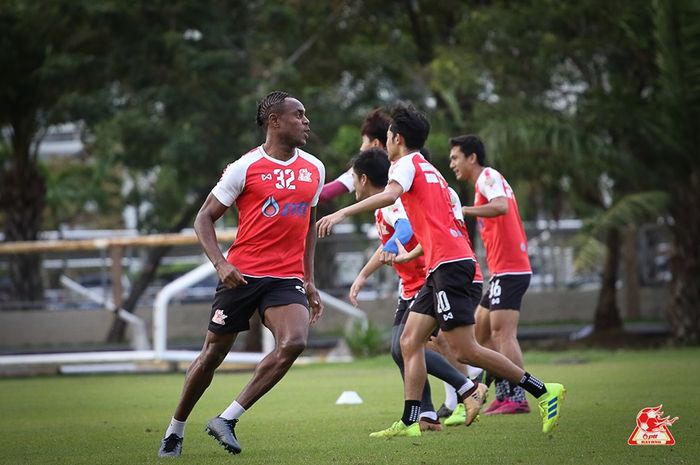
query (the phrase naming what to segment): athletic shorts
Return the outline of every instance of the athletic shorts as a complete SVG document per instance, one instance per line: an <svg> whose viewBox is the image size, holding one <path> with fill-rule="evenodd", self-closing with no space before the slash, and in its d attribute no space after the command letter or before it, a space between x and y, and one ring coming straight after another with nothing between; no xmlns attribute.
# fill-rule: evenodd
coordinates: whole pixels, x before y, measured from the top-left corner
<svg viewBox="0 0 700 465"><path fill-rule="evenodd" d="M448 331L457 327L475 324L474 313L482 291L482 283L472 283L475 271L475 263L469 259L460 261L442 264L427 277L426 282L416 297L410 311L431 316L437 320L438 326L442 331Z"/></svg>
<svg viewBox="0 0 700 465"><path fill-rule="evenodd" d="M401 324L405 324L408 314L408 310L415 299L415 297L409 300L404 299L399 296L396 310L394 319L393 326L397 326Z"/></svg>
<svg viewBox="0 0 700 465"><path fill-rule="evenodd" d="M249 321L253 314L257 309L262 320L264 312L267 308L292 304L300 304L308 309L308 302L302 280L295 278L279 278L267 277L257 278L245 276L247 284L232 289L225 287L220 281L217 287L212 307L208 329L217 334L246 331L250 328Z"/></svg>
<svg viewBox="0 0 700 465"><path fill-rule="evenodd" d="M522 299L529 286L531 274L505 274L495 276L491 278L488 292L484 294L479 305L490 310L520 310Z"/></svg>

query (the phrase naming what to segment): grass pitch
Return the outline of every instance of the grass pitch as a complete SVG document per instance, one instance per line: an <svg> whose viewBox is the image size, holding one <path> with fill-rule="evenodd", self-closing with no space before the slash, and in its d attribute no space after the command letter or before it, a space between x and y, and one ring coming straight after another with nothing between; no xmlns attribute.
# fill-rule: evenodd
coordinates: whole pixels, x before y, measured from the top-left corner
<svg viewBox="0 0 700 465"><path fill-rule="evenodd" d="M527 369L542 379L563 382L569 390L560 425L552 436L543 435L537 407L528 415L482 417L480 422L470 427L454 427L418 438L370 439L368 433L386 427L399 418L402 410L402 387L397 369L387 356L348 364L294 367L281 383L241 418L237 432L244 453L232 457L202 431L207 420L224 409L250 377L250 373L217 375L188 422L182 458L178 459L157 459L156 452L177 400L183 380L183 374L71 376L12 379L0 379L0 464L31 464L150 464L175 462L181 464L373 464L418 465L483 463L494 464L696 464L700 458L700 395L700 349L664 350L633 352L608 352L596 351L525 354ZM681 417L670 429L676 440L676 446L629 446L626 442L634 427L638 410L663 403L665 414ZM333 403L343 390L356 390L364 400L363 405L337 406ZM442 402L442 383L433 382L436 407Z"/></svg>

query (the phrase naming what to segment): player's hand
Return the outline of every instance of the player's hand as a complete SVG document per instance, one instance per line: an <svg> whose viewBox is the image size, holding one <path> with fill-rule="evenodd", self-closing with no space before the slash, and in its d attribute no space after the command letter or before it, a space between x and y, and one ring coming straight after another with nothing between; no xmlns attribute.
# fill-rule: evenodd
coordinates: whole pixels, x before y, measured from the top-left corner
<svg viewBox="0 0 700 465"><path fill-rule="evenodd" d="M318 221L316 225L318 237L321 238L328 236L331 234L332 227L345 219L345 214L340 210L332 214L325 216Z"/></svg>
<svg viewBox="0 0 700 465"><path fill-rule="evenodd" d="M360 291L363 287L366 280L364 276L358 275L351 287L349 293L349 298L352 304L357 307L358 306L357 297Z"/></svg>
<svg viewBox="0 0 700 465"><path fill-rule="evenodd" d="M471 216L470 211L470 207L466 206L463 206L462 209L462 215L465 216Z"/></svg>
<svg viewBox="0 0 700 465"><path fill-rule="evenodd" d="M379 258L380 262L386 265L393 265L396 254L395 254L391 252L382 251L380 254Z"/></svg>
<svg viewBox="0 0 700 465"><path fill-rule="evenodd" d="M227 261L222 261L215 267L220 280L227 288L235 288L239 286L247 284L247 282L244 277L236 267L231 264Z"/></svg>
<svg viewBox="0 0 700 465"><path fill-rule="evenodd" d="M395 264L401 264L413 260L413 257L410 257L408 252L398 239L395 239L398 249L398 254L395 256L394 261Z"/></svg>
<svg viewBox="0 0 700 465"><path fill-rule="evenodd" d="M324 306L322 302L318 291L316 288L314 283L310 282L305 282L304 287L309 304L309 307L311 311L311 318L309 324L314 324L323 314L324 310Z"/></svg>

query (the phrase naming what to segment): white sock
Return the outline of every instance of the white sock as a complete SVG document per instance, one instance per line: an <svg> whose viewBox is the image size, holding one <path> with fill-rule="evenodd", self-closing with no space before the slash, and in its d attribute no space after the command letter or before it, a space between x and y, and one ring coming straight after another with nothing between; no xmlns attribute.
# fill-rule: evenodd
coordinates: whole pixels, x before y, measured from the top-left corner
<svg viewBox="0 0 700 465"><path fill-rule="evenodd" d="M477 378L478 377L482 374L484 370L481 368L469 365L468 364L467 369L468 375L467 373L468 378L472 379L472 380Z"/></svg>
<svg viewBox="0 0 700 465"><path fill-rule="evenodd" d="M444 381L445 399L444 403L446 407L450 410L454 410L456 407L458 402L456 393L454 387Z"/></svg>
<svg viewBox="0 0 700 465"><path fill-rule="evenodd" d="M460 396L464 395L467 391L473 388L475 384L469 379L468 378L464 385L463 385L456 391Z"/></svg>
<svg viewBox="0 0 700 465"><path fill-rule="evenodd" d="M186 421L178 421L173 417L167 429L164 437L166 438L174 433L179 437L184 438L184 432L186 424Z"/></svg>
<svg viewBox="0 0 700 465"><path fill-rule="evenodd" d="M219 415L222 418L229 420L237 419L241 417L246 411L238 402L234 400L230 405L223 413Z"/></svg>
<svg viewBox="0 0 700 465"><path fill-rule="evenodd" d="M419 417L420 419L425 418L435 421L437 421L438 417L437 418L437 413L433 411L427 411L425 412L421 412Z"/></svg>

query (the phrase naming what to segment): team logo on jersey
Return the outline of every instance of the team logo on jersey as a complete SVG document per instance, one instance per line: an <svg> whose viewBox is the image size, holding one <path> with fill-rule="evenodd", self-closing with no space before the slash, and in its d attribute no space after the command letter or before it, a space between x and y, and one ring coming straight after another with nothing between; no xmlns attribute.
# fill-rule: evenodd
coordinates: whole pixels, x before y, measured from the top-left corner
<svg viewBox="0 0 700 465"><path fill-rule="evenodd" d="M298 175L298 180L301 182L312 182L312 173L308 170L305 168L300 169Z"/></svg>
<svg viewBox="0 0 700 465"><path fill-rule="evenodd" d="M220 309L216 309L211 321L216 324L223 325L225 324L225 320L228 316L224 314L224 310Z"/></svg>
<svg viewBox="0 0 700 465"><path fill-rule="evenodd" d="M262 174L261 176L261 180L263 181L267 181L272 180L272 174L270 173L266 173L268 174Z"/></svg>
<svg viewBox="0 0 700 465"><path fill-rule="evenodd" d="M269 218L276 216L279 213L280 209L279 205L276 201L273 196L270 196L262 206L262 215Z"/></svg>
<svg viewBox="0 0 700 465"><path fill-rule="evenodd" d="M628 440L628 445L674 445L675 441L668 428L678 420L678 417L670 418L669 416L663 417L664 413L661 411L662 405L655 407L648 407L643 409L637 414L636 421L636 426Z"/></svg>

